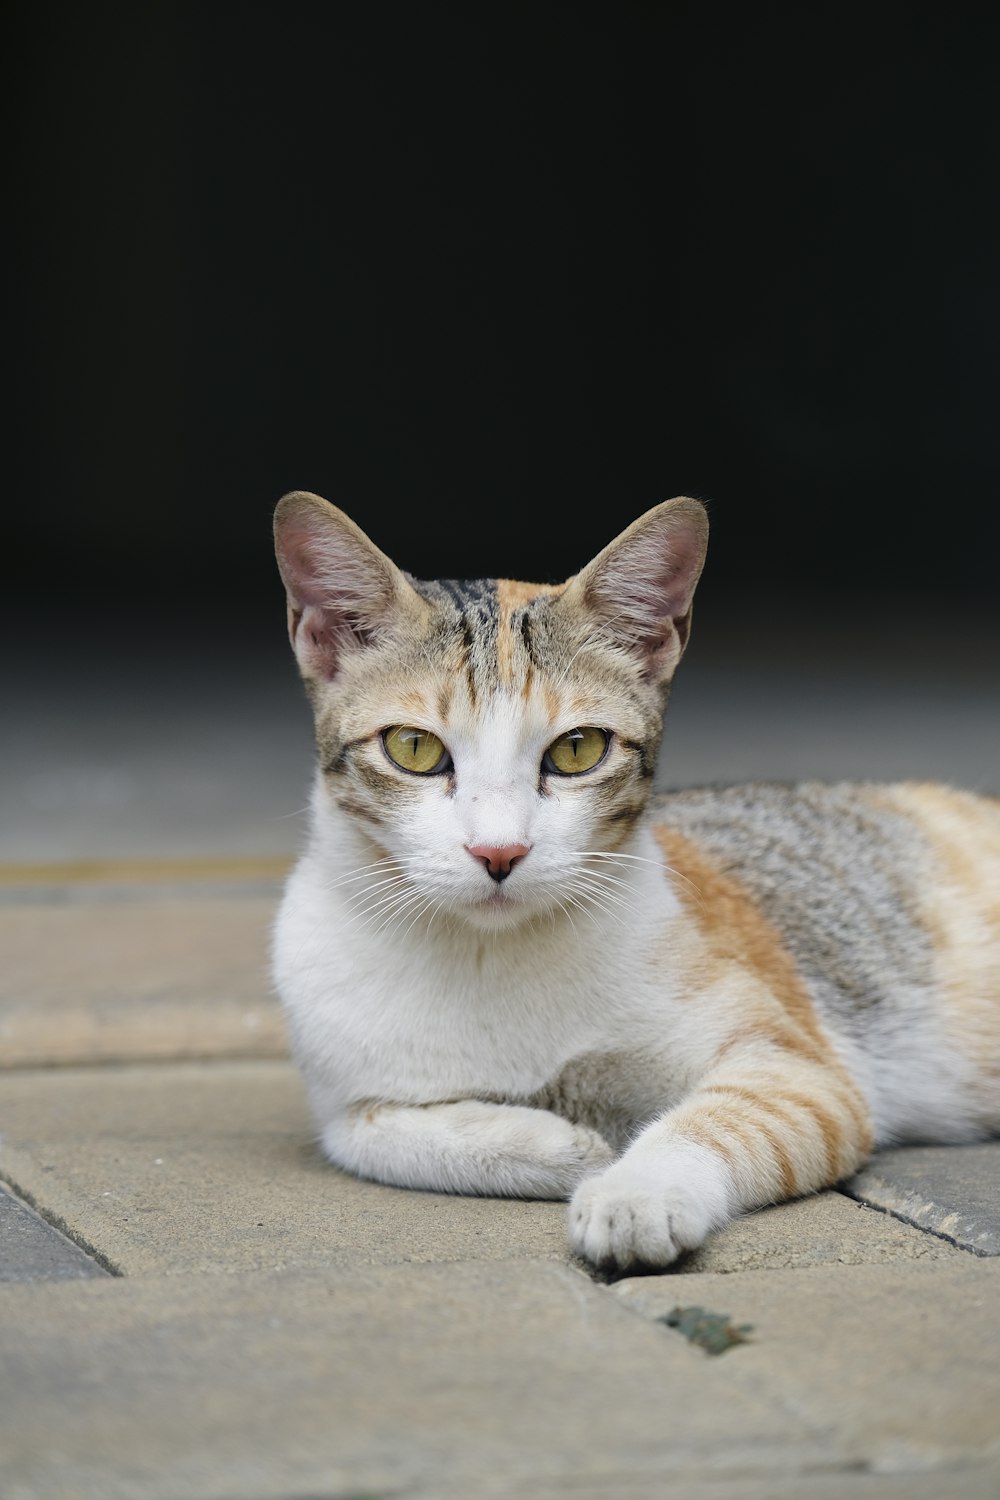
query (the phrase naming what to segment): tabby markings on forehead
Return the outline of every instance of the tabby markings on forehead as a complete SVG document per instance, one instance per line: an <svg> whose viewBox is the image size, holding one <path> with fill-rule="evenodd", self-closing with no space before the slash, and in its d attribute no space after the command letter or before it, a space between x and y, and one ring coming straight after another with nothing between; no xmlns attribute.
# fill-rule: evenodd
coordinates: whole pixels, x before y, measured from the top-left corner
<svg viewBox="0 0 1000 1500"><path fill-rule="evenodd" d="M553 616L549 606L565 592L566 584L531 584L502 578L497 585L506 627L511 682L522 671L521 696L526 700L532 693L537 679L541 679L547 707L551 710L555 699L545 678L557 668L552 652L552 628Z"/></svg>
<svg viewBox="0 0 1000 1500"><path fill-rule="evenodd" d="M461 639L464 658L460 669L464 674L471 703L475 706L479 696L502 686L510 688L518 685L522 698L530 694L536 674L543 670L543 659L533 627L532 611L563 592L565 585L532 584L510 579L424 580L409 578L414 588L440 611Z"/></svg>
<svg viewBox="0 0 1000 1500"><path fill-rule="evenodd" d="M520 633L529 664L529 670L538 665L536 660L534 643L531 628L531 614L529 609L524 609L520 615Z"/></svg>
<svg viewBox="0 0 1000 1500"><path fill-rule="evenodd" d="M413 689L402 694L399 700L399 705L405 715L411 717L416 724L422 725L428 716L428 705L425 697L419 690Z"/></svg>
<svg viewBox="0 0 1000 1500"><path fill-rule="evenodd" d="M457 672L464 680L471 706L476 706L480 692L493 676L490 665L496 654L496 643L499 624L499 605L494 581L488 579L466 580L423 580L411 579L414 589L438 609L443 624L450 622L453 631L459 635L463 657Z"/></svg>
<svg viewBox="0 0 1000 1500"><path fill-rule="evenodd" d="M492 579L459 580L447 579L419 579L407 574L407 579L418 594L433 605L448 607L455 616L462 616L473 610L484 612L486 619L499 619L499 604L496 581Z"/></svg>
<svg viewBox="0 0 1000 1500"><path fill-rule="evenodd" d="M567 585L563 583L554 584L534 583L505 578L495 581L502 609L510 615L522 608L532 611L563 594Z"/></svg>
<svg viewBox="0 0 1000 1500"><path fill-rule="evenodd" d="M451 706L454 688L453 683L449 677L440 686L436 705L438 718L442 725L446 723Z"/></svg>

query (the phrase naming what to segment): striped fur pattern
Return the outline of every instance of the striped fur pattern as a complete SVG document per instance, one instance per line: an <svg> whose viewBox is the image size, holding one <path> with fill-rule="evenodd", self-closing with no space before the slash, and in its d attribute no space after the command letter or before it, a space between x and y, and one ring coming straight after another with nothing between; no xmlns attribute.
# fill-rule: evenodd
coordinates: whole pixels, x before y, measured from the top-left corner
<svg viewBox="0 0 1000 1500"><path fill-rule="evenodd" d="M273 931L273 973L325 1155L343 1169L377 1180L432 1190L569 1199L569 1241L577 1254L608 1271L668 1265L737 1213L836 1184L884 1143L977 1140L1000 1131L1000 803L940 784L752 784L651 795L667 693L685 644L708 535L704 507L684 497L653 507L568 581L550 586L508 580L420 581L399 570L346 515L318 497L297 492L279 502L274 528L293 648L315 713L317 758L309 841L289 879ZM385 732L411 725L443 750L432 774L417 774L392 760ZM550 748L587 725L603 733L604 756L577 775L557 771Z"/></svg>

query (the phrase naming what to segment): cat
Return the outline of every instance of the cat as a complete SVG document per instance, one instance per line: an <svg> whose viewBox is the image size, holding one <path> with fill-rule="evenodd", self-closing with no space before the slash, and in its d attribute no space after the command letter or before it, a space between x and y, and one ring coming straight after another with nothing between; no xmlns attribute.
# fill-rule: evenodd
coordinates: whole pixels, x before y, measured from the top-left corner
<svg viewBox="0 0 1000 1500"><path fill-rule="evenodd" d="M288 879L273 928L272 975L325 1157L347 1172L393 1185L466 1194L568 1199L568 1246L582 1261L611 1274L668 1267L737 1214L835 1185L890 1142L975 1142L1000 1131L1000 802L938 783L763 783L652 793L669 685L687 642L709 532L706 506L681 496L648 509L566 583L419 581L399 569L347 515L316 495L292 492L275 509L275 554L287 595L289 635L315 718L317 761L307 845Z"/></svg>

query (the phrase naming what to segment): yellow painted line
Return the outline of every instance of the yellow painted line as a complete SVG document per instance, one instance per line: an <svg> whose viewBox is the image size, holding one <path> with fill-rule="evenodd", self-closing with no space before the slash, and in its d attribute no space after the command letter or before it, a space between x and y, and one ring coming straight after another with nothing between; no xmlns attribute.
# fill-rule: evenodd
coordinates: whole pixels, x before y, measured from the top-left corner
<svg viewBox="0 0 1000 1500"><path fill-rule="evenodd" d="M0 864L0 887L55 886L81 884L165 884L207 881L254 881L283 878L291 868L293 861L289 856L249 856L190 859L132 860L128 859L86 860L38 864L20 863Z"/></svg>

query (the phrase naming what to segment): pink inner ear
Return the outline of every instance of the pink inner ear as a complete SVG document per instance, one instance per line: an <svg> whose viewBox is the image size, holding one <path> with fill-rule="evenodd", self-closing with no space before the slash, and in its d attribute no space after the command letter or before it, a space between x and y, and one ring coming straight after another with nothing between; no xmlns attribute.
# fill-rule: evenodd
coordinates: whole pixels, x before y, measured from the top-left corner
<svg viewBox="0 0 1000 1500"><path fill-rule="evenodd" d="M304 676L331 679L336 675L342 653L345 632L344 625L333 610L325 609L320 605L309 604L299 610L290 603L288 609L288 623L289 637Z"/></svg>
<svg viewBox="0 0 1000 1500"><path fill-rule="evenodd" d="M649 578L648 607L654 618L661 619L666 616L675 619L687 615L691 607L695 587L701 570L702 552L695 539L690 535L682 532L669 538L666 551L661 547L657 548L653 560L654 566Z"/></svg>
<svg viewBox="0 0 1000 1500"><path fill-rule="evenodd" d="M670 502L661 510L644 519L635 530L624 534L594 561L586 595L621 644L640 654L646 676L662 677L674 667L686 643L690 611L704 559L706 535L704 515L695 502Z"/></svg>
<svg viewBox="0 0 1000 1500"><path fill-rule="evenodd" d="M337 579L337 550L332 537L305 522L294 520L285 524L278 538L277 549L279 568L289 596L297 606L324 605L338 592Z"/></svg>
<svg viewBox="0 0 1000 1500"><path fill-rule="evenodd" d="M658 534L643 536L623 545L621 553L610 560L597 586L601 598L647 630L666 620L683 617L689 612L702 563L702 549L697 538L680 530L679 534L663 537Z"/></svg>
<svg viewBox="0 0 1000 1500"><path fill-rule="evenodd" d="M384 625L395 600L388 563L362 534L352 535L337 519L313 508L285 516L276 534L276 555L288 598L289 635L304 675L331 678L336 674L345 650L366 643Z"/></svg>

